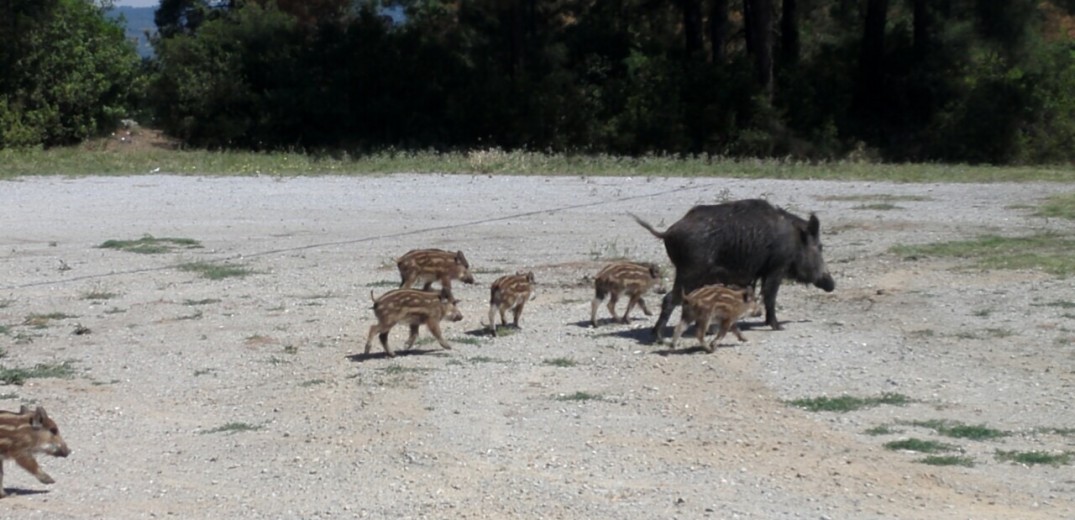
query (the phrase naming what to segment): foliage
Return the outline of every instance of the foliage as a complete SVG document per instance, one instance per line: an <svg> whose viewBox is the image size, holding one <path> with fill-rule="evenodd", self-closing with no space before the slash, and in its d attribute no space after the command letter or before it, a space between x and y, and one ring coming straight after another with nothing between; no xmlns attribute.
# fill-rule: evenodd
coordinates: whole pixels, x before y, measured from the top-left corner
<svg viewBox="0 0 1075 520"><path fill-rule="evenodd" d="M121 27L103 16L102 8L83 0L53 0L45 2L9 2L1 9L8 11L0 19L0 51L0 92L0 148L22 146L71 144L114 129L118 120L125 115L143 86L138 74L139 60L133 46L125 40Z"/></svg>
<svg viewBox="0 0 1075 520"><path fill-rule="evenodd" d="M880 396L863 398L846 395L833 398L828 397L806 398L790 401L789 405L814 412L827 411L844 413L870 407L882 405L894 405L901 406L911 402L910 398L901 394L885 393Z"/></svg>
<svg viewBox="0 0 1075 520"><path fill-rule="evenodd" d="M187 147L361 154L398 150L540 152L570 155L726 157L790 157L803 160L906 161L953 161L978 164L1064 164L1075 160L1075 44L1065 29L1073 1L864 2L828 1L797 2L794 18L782 9L767 28L755 9L774 5L767 0L731 2L624 0L559 0L555 2L480 0L163 0L156 12L155 58L141 70L117 28L101 20L100 9L83 0L7 1L0 26L0 64L16 73L0 77L0 146L71 143L104 130L118 115L140 111ZM482 163L469 165L473 172L505 166ZM94 31L109 33L105 40L90 38ZM90 28L70 30L74 20Z"/></svg>

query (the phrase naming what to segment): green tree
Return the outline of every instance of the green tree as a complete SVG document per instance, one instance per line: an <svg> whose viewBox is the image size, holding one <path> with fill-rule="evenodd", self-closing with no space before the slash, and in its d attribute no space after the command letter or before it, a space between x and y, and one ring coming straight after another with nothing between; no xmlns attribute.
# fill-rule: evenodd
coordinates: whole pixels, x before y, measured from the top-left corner
<svg viewBox="0 0 1075 520"><path fill-rule="evenodd" d="M139 72L140 61L132 44L126 41L122 29L104 16L102 8L83 0L56 0L35 5L31 2L9 1L0 5L5 11L0 35L0 61L4 69L0 77L0 147L35 145L49 146L76 143L88 137L112 130L119 118L127 114L141 87Z"/></svg>

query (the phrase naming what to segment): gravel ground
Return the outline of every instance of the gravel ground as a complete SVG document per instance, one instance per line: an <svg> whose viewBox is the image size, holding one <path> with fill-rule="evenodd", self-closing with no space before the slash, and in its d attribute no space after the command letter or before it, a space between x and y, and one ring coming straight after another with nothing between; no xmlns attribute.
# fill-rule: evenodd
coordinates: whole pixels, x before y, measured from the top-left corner
<svg viewBox="0 0 1075 520"><path fill-rule="evenodd" d="M58 483L44 486L9 461L2 510L21 518L513 518L1001 519L1075 517L1075 466L1019 465L995 458L997 451L1075 451L1075 331L1072 282L1034 271L969 269L957 260L904 259L889 252L890 246L969 238L985 233L1020 235L1043 231L1072 234L1075 223L1032 216L1032 208L1067 186L1047 184L946 185L764 180L394 175L382 177L218 178L151 176L116 178L22 178L0 188L0 344L5 368L68 363L75 375L0 387L0 409L38 403L57 421L73 455L65 459L37 458ZM785 283L778 300L784 331L770 331L757 317L746 320L744 345L728 339L714 354L650 344L652 318L639 315L629 324L588 328L592 276L612 257L668 263L661 243L626 216L633 211L663 230L696 204L760 196L800 214L818 213L835 292ZM362 352L372 318L370 293L382 294L399 281L393 258L419 246L465 250L479 284L455 286L465 320L443 325L451 352L427 341L394 359ZM491 280L518 269L534 270L539 286L518 330L496 339L482 333ZM807 412L784 404L787 400L846 394L868 398L890 391L914 400L842 414ZM922 465L922 454L884 449L884 443L907 438L947 441L975 464L971 467ZM204 247L148 256L97 247L105 241L146 235L197 239ZM985 440L950 438L909 422L943 419L1004 430L1009 435ZM250 268L248 276L213 281L175 267L192 261L225 262ZM407 331L397 326L389 340L400 349ZM34 327L27 316L62 314Z"/></svg>

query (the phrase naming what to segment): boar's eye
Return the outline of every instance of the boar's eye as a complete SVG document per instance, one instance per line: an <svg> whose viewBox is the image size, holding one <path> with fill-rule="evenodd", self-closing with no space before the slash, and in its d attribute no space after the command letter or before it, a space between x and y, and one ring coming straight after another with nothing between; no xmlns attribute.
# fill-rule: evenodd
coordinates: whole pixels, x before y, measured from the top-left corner
<svg viewBox="0 0 1075 520"><path fill-rule="evenodd" d="M52 428L50 428L50 432L54 435L58 435L59 434L57 426Z"/></svg>

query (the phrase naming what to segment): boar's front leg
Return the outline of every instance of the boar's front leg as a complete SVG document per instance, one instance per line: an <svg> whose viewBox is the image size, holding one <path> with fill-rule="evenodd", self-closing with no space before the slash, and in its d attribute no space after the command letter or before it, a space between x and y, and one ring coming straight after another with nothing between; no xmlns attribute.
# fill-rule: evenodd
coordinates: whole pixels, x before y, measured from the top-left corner
<svg viewBox="0 0 1075 520"><path fill-rule="evenodd" d="M56 482L44 471L40 468L35 458L29 453L24 453L14 457L17 464L28 472L34 475L41 483L52 484Z"/></svg>
<svg viewBox="0 0 1075 520"><path fill-rule="evenodd" d="M431 333L437 340L442 347L447 350L451 350L451 347L444 339L441 332L438 321L430 319L427 323L427 327Z"/></svg>

